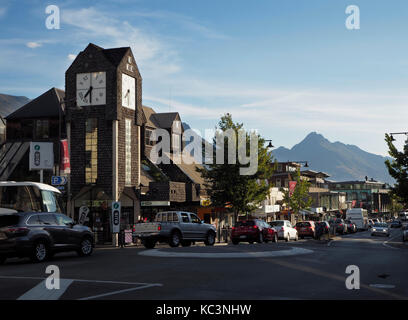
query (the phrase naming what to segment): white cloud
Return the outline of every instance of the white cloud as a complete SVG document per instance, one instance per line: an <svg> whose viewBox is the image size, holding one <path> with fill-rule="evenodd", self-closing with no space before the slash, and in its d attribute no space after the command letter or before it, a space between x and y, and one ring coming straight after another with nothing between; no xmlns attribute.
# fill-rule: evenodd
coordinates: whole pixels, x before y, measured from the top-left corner
<svg viewBox="0 0 408 320"><path fill-rule="evenodd" d="M29 42L25 44L27 45L26 46L30 48L34 48L41 47L42 45L41 43L37 42Z"/></svg>
<svg viewBox="0 0 408 320"><path fill-rule="evenodd" d="M68 56L67 56L70 61L76 60L75 59L77 55L73 54L68 54Z"/></svg>

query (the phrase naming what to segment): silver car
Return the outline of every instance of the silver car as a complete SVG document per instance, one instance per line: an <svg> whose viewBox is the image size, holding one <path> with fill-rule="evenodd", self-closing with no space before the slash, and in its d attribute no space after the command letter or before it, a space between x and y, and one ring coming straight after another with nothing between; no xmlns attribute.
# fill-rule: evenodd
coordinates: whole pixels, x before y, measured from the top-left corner
<svg viewBox="0 0 408 320"><path fill-rule="evenodd" d="M390 235L388 224L384 223L374 223L371 229L371 236L379 235L383 235L389 237Z"/></svg>

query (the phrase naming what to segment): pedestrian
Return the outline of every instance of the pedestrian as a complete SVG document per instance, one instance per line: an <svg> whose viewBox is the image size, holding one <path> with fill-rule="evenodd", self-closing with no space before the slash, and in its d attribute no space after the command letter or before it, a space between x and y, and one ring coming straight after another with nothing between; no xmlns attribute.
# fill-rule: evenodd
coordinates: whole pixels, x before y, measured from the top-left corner
<svg viewBox="0 0 408 320"><path fill-rule="evenodd" d="M323 223L321 223L317 222L316 225L316 240L319 240L319 242L324 231L323 227Z"/></svg>

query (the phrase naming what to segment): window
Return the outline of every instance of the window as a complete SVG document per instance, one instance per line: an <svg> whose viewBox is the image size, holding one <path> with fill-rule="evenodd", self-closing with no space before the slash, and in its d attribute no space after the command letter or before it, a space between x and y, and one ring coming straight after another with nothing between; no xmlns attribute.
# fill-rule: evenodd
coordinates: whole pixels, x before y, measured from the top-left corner
<svg viewBox="0 0 408 320"><path fill-rule="evenodd" d="M67 216L66 216L62 214L57 214L56 216L58 224L59 225L64 226L68 226L73 225L73 220Z"/></svg>
<svg viewBox="0 0 408 320"><path fill-rule="evenodd" d="M187 214L186 213L183 213L181 214L182 220L183 223L188 223L190 222Z"/></svg>
<svg viewBox="0 0 408 320"><path fill-rule="evenodd" d="M173 220L174 222L178 222L178 217L177 213L173 213Z"/></svg>
<svg viewBox="0 0 408 320"><path fill-rule="evenodd" d="M47 212L61 212L59 205L54 193L50 191L46 191L42 190L41 192L43 200L43 203Z"/></svg>
<svg viewBox="0 0 408 320"><path fill-rule="evenodd" d="M35 137L39 139L47 139L50 137L49 134L49 120L47 119L43 120L36 120L35 127Z"/></svg>
<svg viewBox="0 0 408 320"><path fill-rule="evenodd" d="M149 129L145 129L145 145L149 146L153 146L154 145L154 141L149 140L151 139L152 133L153 131Z"/></svg>
<svg viewBox="0 0 408 320"><path fill-rule="evenodd" d="M282 172L282 164L278 164L277 171L278 172Z"/></svg>
<svg viewBox="0 0 408 320"><path fill-rule="evenodd" d="M172 134L172 149L173 153L175 151L181 151L180 148L180 142L181 136L178 134Z"/></svg>
<svg viewBox="0 0 408 320"><path fill-rule="evenodd" d="M156 217L155 221L157 222L161 222L162 220L162 214L157 214Z"/></svg>
<svg viewBox="0 0 408 320"><path fill-rule="evenodd" d="M37 212L42 211L41 200L40 194L36 188L29 186L5 186L0 188L0 207L15 210L19 212Z"/></svg>
<svg viewBox="0 0 408 320"><path fill-rule="evenodd" d="M26 224L29 225L37 225L39 224L38 215L33 215L35 216L31 216L27 221Z"/></svg>
<svg viewBox="0 0 408 320"><path fill-rule="evenodd" d="M22 134L23 136L21 137L28 139L32 139L33 137L33 131L34 121L32 120L22 120L21 122Z"/></svg>
<svg viewBox="0 0 408 320"><path fill-rule="evenodd" d="M42 225L57 225L57 222L55 216L52 214L43 214L38 216L39 220L39 224Z"/></svg>
<svg viewBox="0 0 408 320"><path fill-rule="evenodd" d="M131 133L132 125L132 120L130 119L125 119L125 182L126 186L130 186L132 183L131 175L132 171L131 163L132 157L131 147L132 139Z"/></svg>
<svg viewBox="0 0 408 320"><path fill-rule="evenodd" d="M190 214L191 222L194 223L201 223L201 220L194 214Z"/></svg>
<svg viewBox="0 0 408 320"><path fill-rule="evenodd" d="M168 214L164 213L160 216L162 216L161 221L163 222L167 222L167 215Z"/></svg>
<svg viewBox="0 0 408 320"><path fill-rule="evenodd" d="M281 179L277 179L276 182L276 187L280 188L281 186Z"/></svg>
<svg viewBox="0 0 408 320"><path fill-rule="evenodd" d="M98 137L97 118L90 118L86 120L85 147L85 155L86 159L85 170L85 180L86 184L96 183L97 177L97 160L98 151L97 147L98 141Z"/></svg>

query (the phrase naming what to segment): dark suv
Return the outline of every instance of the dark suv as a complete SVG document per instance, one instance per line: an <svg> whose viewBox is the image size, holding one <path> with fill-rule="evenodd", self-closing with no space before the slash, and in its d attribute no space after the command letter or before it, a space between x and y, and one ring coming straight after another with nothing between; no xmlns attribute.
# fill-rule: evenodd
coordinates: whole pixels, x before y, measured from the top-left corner
<svg viewBox="0 0 408 320"><path fill-rule="evenodd" d="M94 238L90 228L85 226L75 224L73 220L64 214L56 213L22 212L18 213L0 214L0 265L8 258L13 257L29 257L36 262L41 262L51 257L57 252L70 251L75 251L81 256L88 256L92 254L94 243Z"/></svg>

